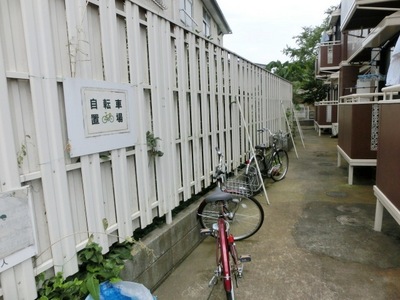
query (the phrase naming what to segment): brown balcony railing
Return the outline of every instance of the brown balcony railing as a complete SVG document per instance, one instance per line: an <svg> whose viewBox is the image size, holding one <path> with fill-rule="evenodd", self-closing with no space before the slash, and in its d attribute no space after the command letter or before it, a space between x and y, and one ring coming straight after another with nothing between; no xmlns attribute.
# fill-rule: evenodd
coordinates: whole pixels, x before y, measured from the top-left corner
<svg viewBox="0 0 400 300"><path fill-rule="evenodd" d="M342 45L340 41L336 42L333 42L321 43L319 49L318 65L318 69L321 71L328 71L338 69L341 61L342 60L341 51L341 47Z"/></svg>

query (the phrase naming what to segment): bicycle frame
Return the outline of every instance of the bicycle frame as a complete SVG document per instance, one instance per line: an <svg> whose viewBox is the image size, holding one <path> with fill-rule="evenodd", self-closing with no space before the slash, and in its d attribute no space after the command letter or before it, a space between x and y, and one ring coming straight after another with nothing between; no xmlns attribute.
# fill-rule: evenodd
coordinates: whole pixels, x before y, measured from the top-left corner
<svg viewBox="0 0 400 300"><path fill-rule="evenodd" d="M263 170L267 172L266 176L270 177L272 172L274 171L273 166L274 168L274 164L273 164L277 159L279 163L281 163L280 159L277 155L278 147L277 149L274 143L273 146L271 146L265 149L259 150L257 150L256 155L261 155L263 159L261 162L264 166L259 166L261 170ZM251 157L249 161L249 165L253 159L254 161L254 157Z"/></svg>
<svg viewBox="0 0 400 300"><path fill-rule="evenodd" d="M226 292L232 292L232 281L230 264L229 259L229 247L227 230L226 225L224 218L219 218L218 220L217 253L217 265L222 264L222 278L224 283L224 287Z"/></svg>
<svg viewBox="0 0 400 300"><path fill-rule="evenodd" d="M232 280L233 276L236 279L242 277L243 268L241 263L251 261L251 259L249 255L242 256L239 258L237 253L235 241L233 236L229 231L229 223L227 220L229 217L229 213L225 213L226 209L226 203L230 200L232 200L232 195L221 192L217 192L207 198L207 201L216 202L220 207L218 216L216 222L211 229L209 228L201 229L201 234L207 236L212 236L216 237L216 263L217 267L212 278L209 283L209 287L215 285L220 278L223 282L225 291L228 299L234 299L234 286Z"/></svg>

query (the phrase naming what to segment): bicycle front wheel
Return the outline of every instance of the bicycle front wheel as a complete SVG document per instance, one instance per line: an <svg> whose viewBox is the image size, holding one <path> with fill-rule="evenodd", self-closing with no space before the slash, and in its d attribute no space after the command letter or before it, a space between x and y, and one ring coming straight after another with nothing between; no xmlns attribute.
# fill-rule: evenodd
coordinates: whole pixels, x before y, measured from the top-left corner
<svg viewBox="0 0 400 300"><path fill-rule="evenodd" d="M280 149L274 153L272 159L272 163L271 176L274 181L279 181L283 179L286 175L288 170L289 162L288 153L284 150Z"/></svg>
<svg viewBox="0 0 400 300"><path fill-rule="evenodd" d="M226 294L227 300L233 300L235 299L234 294L233 286L232 285L232 290L230 291L226 291Z"/></svg>
<svg viewBox="0 0 400 300"><path fill-rule="evenodd" d="M264 211L260 203L252 197L247 197L240 195L233 195L233 200L228 202L225 212L230 213L230 218L226 218L229 224L230 233L232 233L236 241L248 238L256 233L262 226L264 219ZM200 225L204 228L212 228L212 225L217 222L220 208L214 203L207 203L203 200L198 209L198 218Z"/></svg>
<svg viewBox="0 0 400 300"><path fill-rule="evenodd" d="M229 248L227 232L229 232L226 227L224 218L218 218L218 239L219 257L219 261L221 269L221 278L223 282L226 294L227 300L234 299L234 288L232 278L232 274L231 265L229 257Z"/></svg>

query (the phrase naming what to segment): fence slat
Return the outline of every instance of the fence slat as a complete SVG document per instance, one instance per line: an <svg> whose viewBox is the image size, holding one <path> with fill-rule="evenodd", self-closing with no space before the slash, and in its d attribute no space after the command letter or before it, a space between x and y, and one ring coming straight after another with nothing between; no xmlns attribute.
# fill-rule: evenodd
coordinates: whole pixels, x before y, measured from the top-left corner
<svg viewBox="0 0 400 300"><path fill-rule="evenodd" d="M189 112L191 117L191 134L192 152L191 154L193 158L197 157L201 157L200 141L199 137L200 133L200 117L199 113L200 109L198 101L199 89L198 63L197 53L196 36L190 35L188 38L188 49L189 55L188 59L189 63L189 75L191 84L190 87L190 95L188 96L190 99L190 107L188 107ZM201 163L201 159L193 159L193 164L192 165L194 177L194 193L197 193L201 191L202 168L200 167Z"/></svg>
<svg viewBox="0 0 400 300"><path fill-rule="evenodd" d="M108 240L106 234L106 230L103 222L106 220L106 215L103 208L104 202L101 177L100 159L98 153L93 155L89 155L81 156L82 172L82 178L84 189L85 201L85 205L87 213L88 232L91 234L94 242L98 243L102 248L102 252L104 253L108 252Z"/></svg>
<svg viewBox="0 0 400 300"><path fill-rule="evenodd" d="M179 107L180 133L181 138L180 141L180 146L181 162L181 169L183 181L183 193L184 199L189 199L191 196L191 188L192 178L190 172L191 166L186 162L191 162L189 147L189 127L187 98L188 84L188 65L185 32L183 29L179 28L176 32L177 48L177 67Z"/></svg>
<svg viewBox="0 0 400 300"><path fill-rule="evenodd" d="M207 61L207 52L206 45L207 41L202 38L199 42L199 53L200 85L201 117L202 115L201 124L202 122L201 132L203 151L204 184L207 188L211 183L211 178L210 173L212 172L211 157L212 159L211 151L212 151L210 142L209 137L210 128L209 117L210 111L209 102L208 81L209 79L207 69L208 64Z"/></svg>
<svg viewBox="0 0 400 300"><path fill-rule="evenodd" d="M213 44L209 43L208 54L208 65L209 71L208 69L209 75L209 103L210 125L208 134L210 139L210 143L212 148L212 161L217 163L218 159L217 154L215 150L214 151L215 147L220 147L217 137L218 133L218 121L217 106L218 104L216 100L216 84L215 77L216 72L215 59L216 61L215 54L215 48Z"/></svg>
<svg viewBox="0 0 400 300"><path fill-rule="evenodd" d="M118 230L119 241L122 242L128 237L132 236L133 230L131 216L131 204L129 200L129 187L127 163L126 150L124 149L119 149L111 151L112 162L113 180L117 218Z"/></svg>
<svg viewBox="0 0 400 300"><path fill-rule="evenodd" d="M128 43L129 55L129 59L131 63L130 74L136 97L137 109L137 122L134 124L137 126L138 134L138 138L135 157L138 176L137 181L140 212L141 227L143 228L152 223L152 213L151 206L149 202L149 194L150 185L148 184L149 174L148 167L149 163L146 140L146 121L145 116L147 112L145 108L146 107L143 89L144 83L147 75L143 71L147 67L144 62L147 61L146 54L141 52L142 42L147 42L140 39L144 37L141 35L140 26L139 7L128 2L126 7L127 21Z"/></svg>
<svg viewBox="0 0 400 300"><path fill-rule="evenodd" d="M152 87L151 91L152 95L153 128L155 137L162 137L158 142L163 150L164 154L161 158L156 156L153 158L157 167L156 176L158 182L164 181L166 183L157 187L157 193L159 215L166 215L167 223L171 223L172 219L171 208L168 200L170 195L171 183L169 179L168 172L171 168L169 159L174 154L169 151L164 151L169 148L163 147L170 143L170 139L168 133L168 127L165 115L168 111L169 95L163 74L166 74L168 69L169 53L167 50L170 46L168 42L168 32L165 21L159 19L157 15L148 14L149 42L149 50L150 72L154 74L152 82Z"/></svg>

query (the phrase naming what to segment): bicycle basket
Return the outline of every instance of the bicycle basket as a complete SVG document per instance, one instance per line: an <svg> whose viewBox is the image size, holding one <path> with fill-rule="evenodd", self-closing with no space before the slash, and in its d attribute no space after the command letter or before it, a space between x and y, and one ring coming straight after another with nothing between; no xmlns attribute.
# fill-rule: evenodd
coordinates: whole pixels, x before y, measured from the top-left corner
<svg viewBox="0 0 400 300"><path fill-rule="evenodd" d="M270 135L269 140L269 145L272 145L274 141L275 143L277 148L280 149L286 149L287 147L288 142L288 138L287 134L283 133L276 133L272 135Z"/></svg>
<svg viewBox="0 0 400 300"><path fill-rule="evenodd" d="M229 178L221 185L221 189L222 191L227 193L240 195L247 196L247 197L252 196L256 187L253 187L248 181L246 175L243 174L233 178Z"/></svg>

